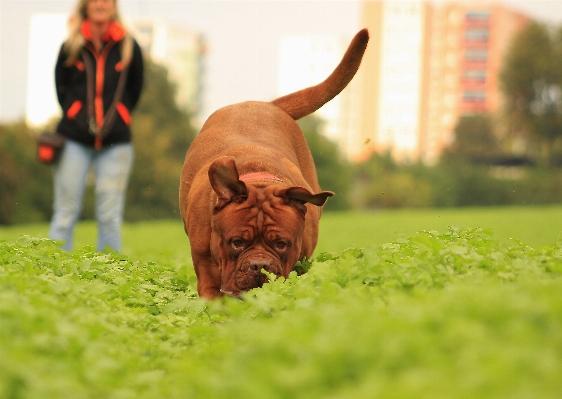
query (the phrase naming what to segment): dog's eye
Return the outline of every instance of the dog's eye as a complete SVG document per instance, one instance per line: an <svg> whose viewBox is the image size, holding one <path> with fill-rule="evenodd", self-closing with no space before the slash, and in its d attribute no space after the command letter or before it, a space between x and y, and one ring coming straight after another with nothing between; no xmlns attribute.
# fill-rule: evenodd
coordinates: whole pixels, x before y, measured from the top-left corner
<svg viewBox="0 0 562 399"><path fill-rule="evenodd" d="M234 249L242 249L244 246L244 240L243 240L239 238L236 238L231 240L231 244Z"/></svg>
<svg viewBox="0 0 562 399"><path fill-rule="evenodd" d="M286 249L289 247L289 243L283 240L278 240L280 241L276 241L275 246L276 249L281 251Z"/></svg>

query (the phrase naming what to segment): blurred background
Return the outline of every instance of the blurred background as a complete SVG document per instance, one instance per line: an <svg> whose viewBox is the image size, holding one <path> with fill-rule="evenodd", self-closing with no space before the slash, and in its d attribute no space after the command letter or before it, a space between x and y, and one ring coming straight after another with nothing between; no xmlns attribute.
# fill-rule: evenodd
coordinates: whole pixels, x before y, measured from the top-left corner
<svg viewBox="0 0 562 399"><path fill-rule="evenodd" d="M184 154L207 116L224 105L249 100L267 101L324 80L338 63L354 34L363 27L369 28L371 39L358 75L342 93L316 113L300 121L316 163L322 188L338 194L327 202L326 210L411 208L553 204L562 197L562 0L552 1L363 1L173 1L119 0L120 11L142 47L147 64L145 91L132 119L136 159L125 213L127 221L178 218L177 193ZM0 0L0 225L49 221L52 208L52 170L36 161L34 137L39 131L52 129L60 115L54 89L54 62L66 34L66 21L75 1ZM92 189L86 198L83 219L92 218Z"/></svg>

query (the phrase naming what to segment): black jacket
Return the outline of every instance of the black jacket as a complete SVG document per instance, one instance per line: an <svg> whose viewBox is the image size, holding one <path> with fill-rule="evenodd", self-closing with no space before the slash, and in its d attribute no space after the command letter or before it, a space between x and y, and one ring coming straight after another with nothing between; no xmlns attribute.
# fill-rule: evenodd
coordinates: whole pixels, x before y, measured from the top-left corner
<svg viewBox="0 0 562 399"><path fill-rule="evenodd" d="M74 140L84 144L94 146L95 142L95 135L91 134L88 126L87 79L84 60L81 53L73 65L69 66L65 63L68 57L62 45L55 68L55 81L58 100L63 112L62 118L57 128L58 132ZM87 19L82 26L82 33L87 40L85 56L89 57L94 70L95 82L95 118L98 124L102 122L114 100L114 96L122 70L121 53L121 46L123 42L124 31L118 24L113 23L107 35L103 38L104 46L100 54L96 51L89 39L89 27ZM102 146L131 141L131 132L129 127L131 119L130 114L138 102L143 84L144 65L141 50L137 42L133 40L133 52L122 97L117 106L117 115L103 140Z"/></svg>

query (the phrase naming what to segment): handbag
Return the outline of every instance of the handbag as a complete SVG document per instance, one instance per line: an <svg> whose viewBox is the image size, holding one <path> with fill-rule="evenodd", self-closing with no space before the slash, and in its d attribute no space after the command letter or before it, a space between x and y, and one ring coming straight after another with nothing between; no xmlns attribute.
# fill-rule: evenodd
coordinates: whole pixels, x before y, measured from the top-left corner
<svg viewBox="0 0 562 399"><path fill-rule="evenodd" d="M43 132L37 136L37 161L47 164L52 164L56 162L59 158L61 154L65 144L65 136L59 133Z"/></svg>

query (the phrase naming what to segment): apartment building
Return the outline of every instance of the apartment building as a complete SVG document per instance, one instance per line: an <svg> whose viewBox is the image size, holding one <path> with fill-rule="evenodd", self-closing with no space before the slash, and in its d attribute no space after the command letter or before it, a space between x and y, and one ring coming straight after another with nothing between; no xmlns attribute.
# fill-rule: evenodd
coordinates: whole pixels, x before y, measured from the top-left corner
<svg viewBox="0 0 562 399"><path fill-rule="evenodd" d="M427 90L426 97L428 104L426 125L422 128L423 134L419 157L429 163L434 162L445 147L453 141L454 128L459 116L477 113L495 114L501 110L501 89L499 83L499 74L504 56L514 36L529 20L527 16L498 4L481 2L467 2L465 3L447 3L432 9L431 21Z"/></svg>
<svg viewBox="0 0 562 399"><path fill-rule="evenodd" d="M421 129L423 122L423 94L425 90L425 61L427 41L424 35L428 28L429 6L425 1L369 1L362 4L363 25L369 29L371 39L363 60L358 78L362 83L357 94L360 99L360 131L363 137L355 146L349 155L351 159L360 160L365 158L374 151L391 151L398 159L415 159L419 153Z"/></svg>
<svg viewBox="0 0 562 399"><path fill-rule="evenodd" d="M391 151L396 160L407 162L421 160L427 163L435 162L445 147L452 142L455 125L460 115L476 113L497 113L501 106L501 95L498 78L502 60L513 37L529 20L527 16L500 4L485 1L455 2L429 2L421 0L403 1L362 1L361 6L362 25L369 28L371 39L356 80L361 84L356 85L352 96L357 98L358 108L350 111L357 113L358 124L355 143L347 149L347 157L357 161L367 158L374 151Z"/></svg>

